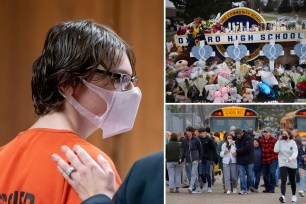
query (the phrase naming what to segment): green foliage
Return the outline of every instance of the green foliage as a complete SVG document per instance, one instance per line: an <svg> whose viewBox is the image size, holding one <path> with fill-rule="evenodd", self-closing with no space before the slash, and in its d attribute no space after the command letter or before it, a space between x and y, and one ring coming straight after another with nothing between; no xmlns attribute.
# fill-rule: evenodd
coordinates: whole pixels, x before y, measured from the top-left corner
<svg viewBox="0 0 306 204"><path fill-rule="evenodd" d="M290 13L292 10L292 8L291 8L289 0L283 0L280 5L278 9L278 12L281 13Z"/></svg>
<svg viewBox="0 0 306 204"><path fill-rule="evenodd" d="M268 1L265 7L263 7L263 11L266 12L271 12L275 10L277 5L277 2L274 0L268 0Z"/></svg>
<svg viewBox="0 0 306 204"><path fill-rule="evenodd" d="M306 2L304 0L303 6L299 9L302 11L306 11Z"/></svg>
<svg viewBox="0 0 306 204"><path fill-rule="evenodd" d="M182 106L180 105L171 105L167 106L169 111L172 113L178 113L182 112Z"/></svg>
<svg viewBox="0 0 306 204"><path fill-rule="evenodd" d="M221 14L228 10L232 8L232 0L227 1L221 0L170 0L179 11L178 11L177 15L182 18L186 21L188 22L192 22L195 18L200 17L204 18L205 19L209 19L212 15L216 15L220 12Z"/></svg>
<svg viewBox="0 0 306 204"><path fill-rule="evenodd" d="M262 5L261 0L247 0L246 3L246 5L245 6L259 12L262 10Z"/></svg>

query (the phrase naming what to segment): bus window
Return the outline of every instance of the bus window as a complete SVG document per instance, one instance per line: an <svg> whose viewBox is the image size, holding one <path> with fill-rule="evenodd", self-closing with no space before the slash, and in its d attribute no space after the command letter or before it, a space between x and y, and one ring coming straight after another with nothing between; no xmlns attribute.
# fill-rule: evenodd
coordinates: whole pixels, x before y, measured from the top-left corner
<svg viewBox="0 0 306 204"><path fill-rule="evenodd" d="M239 127L245 130L246 130L250 128L254 130L257 130L256 125L257 125L256 118L211 118L211 130L219 132L228 131L231 126Z"/></svg>
<svg viewBox="0 0 306 204"><path fill-rule="evenodd" d="M297 128L299 131L300 132L305 132L306 130L306 118L297 118Z"/></svg>

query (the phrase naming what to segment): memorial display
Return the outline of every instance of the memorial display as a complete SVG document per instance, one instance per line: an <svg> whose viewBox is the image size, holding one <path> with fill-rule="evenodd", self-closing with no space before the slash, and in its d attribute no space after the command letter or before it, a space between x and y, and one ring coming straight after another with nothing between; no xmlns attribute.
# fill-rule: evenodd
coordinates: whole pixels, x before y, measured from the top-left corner
<svg viewBox="0 0 306 204"><path fill-rule="evenodd" d="M198 102L207 103L211 102L218 103L236 103L265 102L269 103L282 102L305 102L306 94L306 42L304 38L306 31L304 26L298 22L288 21L267 21L257 12L248 8L241 7L230 10L214 19L206 20L197 17L193 22L178 29L174 38L175 44L171 46L167 45L166 62L165 66L166 72L166 103L185 103ZM286 61L290 56L290 62Z"/></svg>

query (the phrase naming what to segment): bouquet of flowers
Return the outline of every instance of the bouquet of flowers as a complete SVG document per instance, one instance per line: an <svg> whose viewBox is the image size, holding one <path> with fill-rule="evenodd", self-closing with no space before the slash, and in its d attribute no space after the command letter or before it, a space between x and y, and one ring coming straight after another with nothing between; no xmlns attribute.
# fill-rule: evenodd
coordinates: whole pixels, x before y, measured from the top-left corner
<svg viewBox="0 0 306 204"><path fill-rule="evenodd" d="M300 77L296 86L299 94L300 94L301 97L306 97L306 76L304 75Z"/></svg>

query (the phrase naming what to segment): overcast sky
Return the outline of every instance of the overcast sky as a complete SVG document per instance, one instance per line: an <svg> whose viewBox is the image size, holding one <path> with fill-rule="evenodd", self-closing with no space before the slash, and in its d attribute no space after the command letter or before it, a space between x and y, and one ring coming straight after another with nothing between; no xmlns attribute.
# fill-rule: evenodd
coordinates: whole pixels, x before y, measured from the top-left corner
<svg viewBox="0 0 306 204"><path fill-rule="evenodd" d="M173 3L168 0L166 0L166 7L174 7Z"/></svg>

